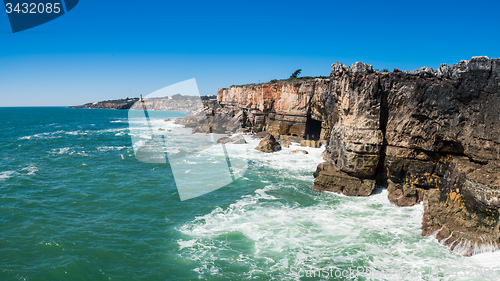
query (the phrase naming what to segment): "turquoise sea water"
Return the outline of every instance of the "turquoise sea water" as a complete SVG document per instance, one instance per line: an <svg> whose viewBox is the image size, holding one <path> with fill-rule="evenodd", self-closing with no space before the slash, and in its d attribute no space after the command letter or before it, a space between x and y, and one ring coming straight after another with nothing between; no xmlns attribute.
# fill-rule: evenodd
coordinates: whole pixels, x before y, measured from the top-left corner
<svg viewBox="0 0 500 281"><path fill-rule="evenodd" d="M385 189L367 198L347 197L329 193L318 193L310 190L313 180L312 173L320 162L322 149L307 148L309 154L289 154L295 146L270 155L249 149L248 169L243 176L227 186L200 197L181 202L169 164L144 163L136 159L129 134L127 111L56 108L0 108L0 280L297 280L494 280L500 277L500 253L489 253L467 258L454 254L431 238L420 236L420 224L423 207L399 208L388 204ZM156 122L164 122L166 127L174 125L163 121L164 116L179 117L184 113L170 112L157 116ZM251 148L259 141L247 137Z"/></svg>

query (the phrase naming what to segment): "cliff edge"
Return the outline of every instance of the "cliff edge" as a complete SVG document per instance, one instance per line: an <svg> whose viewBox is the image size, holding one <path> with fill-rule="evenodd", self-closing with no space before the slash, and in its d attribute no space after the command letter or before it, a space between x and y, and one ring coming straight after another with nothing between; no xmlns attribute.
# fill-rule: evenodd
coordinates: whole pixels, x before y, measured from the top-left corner
<svg viewBox="0 0 500 281"><path fill-rule="evenodd" d="M426 67L413 71L382 72L373 70L372 66L360 62L348 67L338 62L332 65L330 77L298 81L255 84L219 89L217 99L222 107L207 114L224 116L240 121L246 132L269 132L281 141L308 139L326 144L325 162L319 165L315 175L314 189L332 191L354 196L369 196L377 185L388 188L388 200L399 206L411 206L423 202L425 210L422 225L422 234L433 236L456 252L467 255L496 250L500 247L500 100L500 59L489 59L485 57L476 57L449 66L444 64L435 70Z"/></svg>

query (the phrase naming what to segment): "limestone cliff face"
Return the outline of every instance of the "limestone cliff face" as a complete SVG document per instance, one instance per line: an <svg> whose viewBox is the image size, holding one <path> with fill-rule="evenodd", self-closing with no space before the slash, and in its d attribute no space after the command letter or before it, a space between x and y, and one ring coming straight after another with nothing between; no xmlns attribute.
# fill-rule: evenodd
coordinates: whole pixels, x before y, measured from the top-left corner
<svg viewBox="0 0 500 281"><path fill-rule="evenodd" d="M437 70L424 67L414 71L377 72L369 65L358 63L349 67L339 63L333 64L330 79L319 79L304 81L229 87L218 91L218 100L222 107L234 113L238 112L247 131L267 131L279 138L291 137L320 139L327 143L324 163L319 165L315 175L314 189L334 191L348 195L365 196L371 194L376 184L387 187L390 201L398 206L409 206L423 202L425 209L421 234L434 236L455 251L467 255L499 248L500 235L500 59L477 57L451 66L443 65Z"/></svg>
<svg viewBox="0 0 500 281"><path fill-rule="evenodd" d="M434 235L457 252L467 255L498 248L500 240L499 225L500 195L500 163L499 159L500 124L499 120L500 104L500 61L480 57L451 66L442 65L437 71L427 68L409 72L380 73L372 71L371 67L360 63L351 67L336 64L332 65L331 88L335 103L332 115L338 118L332 129L326 162L318 167L314 188L341 192L348 195L369 195L376 182L388 188L390 201L399 206L410 206L424 201L425 213L422 229L423 235Z"/></svg>
<svg viewBox="0 0 500 281"><path fill-rule="evenodd" d="M317 178L313 187L318 190L328 190L343 193L347 195L370 195L375 186L376 173L379 165L381 151L383 147L384 134L382 129L383 125L381 119L383 109L382 104L383 96L378 75L374 74L371 66L359 63L349 68L339 63L332 65L331 86L330 84L331 102L329 113L330 125L330 137L325 158L328 162L320 166L317 172ZM337 177L343 180L336 181Z"/></svg>
<svg viewBox="0 0 500 281"><path fill-rule="evenodd" d="M321 103L318 107L311 107L312 98L328 92L329 79L316 79L308 81L267 83L254 85L238 86L233 86L223 89L219 89L217 99L221 106L245 111L246 119L243 125L249 131L255 132L266 131L282 138L289 137L297 139L308 138L315 139L319 139L322 132L320 125L326 113L320 111L324 107ZM313 120L319 123L312 125Z"/></svg>

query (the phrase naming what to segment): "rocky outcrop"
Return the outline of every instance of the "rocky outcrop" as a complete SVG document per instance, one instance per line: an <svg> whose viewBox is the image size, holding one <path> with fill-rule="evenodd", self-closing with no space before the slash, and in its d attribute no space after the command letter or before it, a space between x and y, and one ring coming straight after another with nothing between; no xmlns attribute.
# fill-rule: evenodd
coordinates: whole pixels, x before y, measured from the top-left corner
<svg viewBox="0 0 500 281"><path fill-rule="evenodd" d="M337 166L328 160L327 162L321 163L314 174L315 178L313 189L320 191L329 191L343 194L349 196L366 196L370 195L375 187L375 183L373 180L360 177L351 176L348 174L339 170Z"/></svg>
<svg viewBox="0 0 500 281"><path fill-rule="evenodd" d="M348 195L366 196L371 194L375 186L376 174L380 161L380 155L383 149L384 139L384 121L381 117L386 110L383 104L383 95L380 82L379 75L374 73L371 66L361 63L357 63L351 67L347 67L337 62L332 67L331 83L330 87L331 91L329 119L331 123L330 137L325 156L327 163L318 167L317 176L313 188L319 190L326 190L338 192Z"/></svg>
<svg viewBox="0 0 500 281"><path fill-rule="evenodd" d="M323 135L327 134L328 129L320 127L326 113L323 104L317 98L328 93L329 79L316 78L303 81L299 81L256 84L240 86L232 86L228 88L219 89L217 99L220 104L224 108L236 111L243 109L244 115L242 122L243 131L258 133L256 132L266 131L281 139L290 139L296 141L304 139L320 139ZM318 106L311 106L315 103L319 103Z"/></svg>
<svg viewBox="0 0 500 281"><path fill-rule="evenodd" d="M281 146L271 134L268 134L267 136L260 141L258 145L255 149L263 152L270 153L275 152L281 150Z"/></svg>
<svg viewBox="0 0 500 281"><path fill-rule="evenodd" d="M280 145L283 147L288 148L291 144L292 143L288 140L287 139L280 141Z"/></svg>
<svg viewBox="0 0 500 281"><path fill-rule="evenodd" d="M313 189L331 191L354 196L366 196L372 193L376 185L388 188L388 200L399 206L411 206L423 202L425 209L422 225L422 235L431 235L461 254L468 255L499 248L500 238L500 114L500 60L476 57L453 65L442 65L436 70L425 67L412 71L379 72L363 62L348 66L338 63L332 65L330 78L236 86L219 90L217 99L221 106L220 112L234 118L237 114L245 131L270 133L280 140L309 141L326 144L324 156L325 162L317 167Z"/></svg>
<svg viewBox="0 0 500 281"><path fill-rule="evenodd" d="M479 57L453 65L442 65L437 71L429 68L422 68L415 71L386 73L373 71L370 66L359 63L350 67L339 64L332 65L331 92L334 100L332 113L333 123L330 140L325 158L326 162L318 167L314 188L320 190L330 190L349 195L369 195L375 183L387 187L390 201L399 206L410 206L424 201L425 211L422 227L422 235L432 235L457 252L467 255L499 248L500 172L499 154L500 148L500 125L498 113L500 109L500 60Z"/></svg>
<svg viewBox="0 0 500 281"><path fill-rule="evenodd" d="M411 73L400 73L381 80L387 96L388 110L388 118L385 135L387 146L384 163L390 200L396 204L406 206L425 200L425 213L422 229L423 235L433 235L458 252L468 255L499 247L500 176L500 126L498 114L500 110L500 60L491 60L485 57L478 57L468 61L462 61L458 64L449 66L443 65L436 71L425 69Z"/></svg>

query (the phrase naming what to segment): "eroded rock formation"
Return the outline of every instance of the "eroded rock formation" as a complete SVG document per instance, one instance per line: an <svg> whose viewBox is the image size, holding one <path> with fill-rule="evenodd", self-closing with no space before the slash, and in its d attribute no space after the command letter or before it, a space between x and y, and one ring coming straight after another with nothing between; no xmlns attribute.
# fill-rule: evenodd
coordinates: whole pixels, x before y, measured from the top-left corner
<svg viewBox="0 0 500 281"><path fill-rule="evenodd" d="M263 152L270 153L275 152L281 150L281 146L276 140L273 136L272 134L269 134L261 140L258 145L255 149Z"/></svg>
<svg viewBox="0 0 500 281"><path fill-rule="evenodd" d="M247 85L243 86L232 86L228 88L219 89L217 97L218 102L226 109L231 109L236 112L243 110L244 118L242 125L245 131L256 132L266 131L276 136L281 139L291 139L296 141L304 139L316 140L321 138L326 139L326 135L328 131L326 127L322 128L323 117L327 115L324 111L324 103L316 99L327 94L329 85L329 79L322 79L318 78L305 81L268 83ZM316 102L319 106L311 106Z"/></svg>
<svg viewBox="0 0 500 281"><path fill-rule="evenodd" d="M425 213L422 225L422 234L434 236L455 251L465 255L498 249L500 241L500 100L500 59L489 59L485 57L477 57L450 66L441 65L437 71L426 67L413 71L378 72L369 65L358 63L349 67L339 63L333 64L330 78L304 81L269 83L231 87L219 90L217 99L223 108L218 111L239 119L245 131L256 132L266 131L281 139L308 139L326 142L325 162L317 167L313 189L332 191L355 196L366 196L371 194L377 184L388 188L388 200L399 206L410 206L424 201Z"/></svg>

